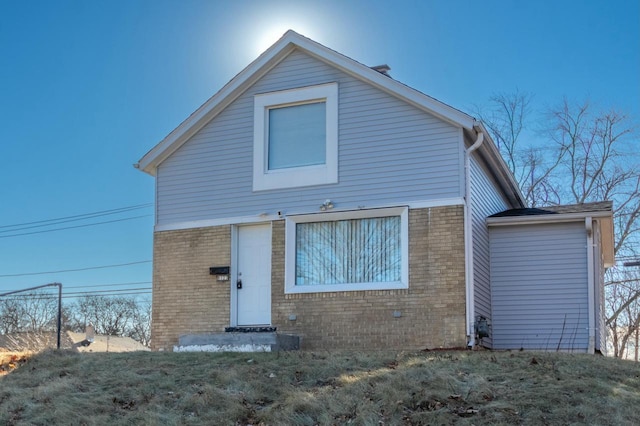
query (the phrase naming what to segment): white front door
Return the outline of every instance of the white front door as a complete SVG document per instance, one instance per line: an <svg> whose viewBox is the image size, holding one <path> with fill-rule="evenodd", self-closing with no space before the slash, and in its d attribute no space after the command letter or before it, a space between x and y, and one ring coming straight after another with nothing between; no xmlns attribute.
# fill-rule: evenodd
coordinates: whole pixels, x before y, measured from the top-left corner
<svg viewBox="0 0 640 426"><path fill-rule="evenodd" d="M237 228L237 265L236 298L237 326L271 325L271 224L259 225L241 226Z"/></svg>

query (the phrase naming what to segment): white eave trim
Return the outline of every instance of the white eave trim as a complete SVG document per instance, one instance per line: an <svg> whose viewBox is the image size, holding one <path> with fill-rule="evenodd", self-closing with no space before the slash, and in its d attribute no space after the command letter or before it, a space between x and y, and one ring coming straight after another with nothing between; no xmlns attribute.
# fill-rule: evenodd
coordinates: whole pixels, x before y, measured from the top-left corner
<svg viewBox="0 0 640 426"><path fill-rule="evenodd" d="M438 117L454 125L471 130L476 122L474 118L458 110L376 71L352 59L326 47L289 29L280 39L237 75L218 92L200 107L159 143L140 159L136 167L147 173L155 176L157 167L163 161L256 81L283 59L292 51L297 48L343 71Z"/></svg>
<svg viewBox="0 0 640 426"><path fill-rule="evenodd" d="M611 212L601 211L596 211L592 212L570 213L563 213L534 215L530 215L503 217L490 217L486 219L487 226L502 226L525 225L544 223L556 223L569 222L584 221L587 217L592 218L611 218Z"/></svg>
<svg viewBox="0 0 640 426"><path fill-rule="evenodd" d="M145 172L155 176L157 166L230 104L250 86L290 53L294 47L286 44L275 50L276 46L282 43L277 42L239 73L220 90L193 113L159 143L139 160L137 167Z"/></svg>
<svg viewBox="0 0 640 426"><path fill-rule="evenodd" d="M289 216L298 216L308 214L320 214L321 212L316 210L312 211L308 210L295 210L291 211L281 211L279 216L277 213L265 213L257 215L246 216L226 217L221 218L196 220L155 225L154 232L190 229L217 226L259 223L284 219ZM418 209L443 207L464 205L464 199L460 197L432 200L420 200L400 203L410 209ZM357 207L349 207L342 209L338 208L330 212L352 211L357 210L369 211L368 210L398 207L398 203L390 203L388 204L365 205Z"/></svg>
<svg viewBox="0 0 640 426"><path fill-rule="evenodd" d="M515 207L525 207L527 204L518 184L509 169L498 149L490 134L482 122L476 120L475 125L476 131L484 133L485 141L476 152L483 152L483 156L498 183L507 197L509 202Z"/></svg>
<svg viewBox="0 0 640 426"><path fill-rule="evenodd" d="M475 118L400 82L382 74L348 57L294 32L290 31L285 34L285 39L289 34L294 38L296 45L308 53L329 64L394 96L399 97L413 105L430 113L454 125L471 130L476 122Z"/></svg>

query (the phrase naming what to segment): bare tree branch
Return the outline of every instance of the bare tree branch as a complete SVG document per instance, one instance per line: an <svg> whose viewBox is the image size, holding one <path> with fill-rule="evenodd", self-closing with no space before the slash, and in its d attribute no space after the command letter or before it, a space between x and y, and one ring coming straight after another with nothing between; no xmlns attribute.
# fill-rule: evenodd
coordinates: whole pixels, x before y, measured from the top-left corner
<svg viewBox="0 0 640 426"><path fill-rule="evenodd" d="M637 155L638 137L627 116L614 110L598 111L587 101L575 104L565 99L556 107L548 110L543 116L546 139L540 140L533 145L522 140L522 132L530 126L531 96L517 92L510 94L500 94L492 97L486 114L479 114L496 142L507 164L511 169L528 204L533 207L552 204L569 204L608 200L614 202L615 256L633 256L640 245L640 167ZM637 329L640 319L640 306L637 302L640 295L640 283L637 276L623 277L619 271L614 274L608 274L606 285L608 317L606 323L611 332L615 355L622 356L631 331Z"/></svg>

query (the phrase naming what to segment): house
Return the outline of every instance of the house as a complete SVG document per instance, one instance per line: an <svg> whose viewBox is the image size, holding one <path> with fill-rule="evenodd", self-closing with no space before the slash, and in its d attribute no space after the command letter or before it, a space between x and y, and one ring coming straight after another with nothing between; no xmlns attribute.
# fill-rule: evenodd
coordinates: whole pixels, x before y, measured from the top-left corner
<svg viewBox="0 0 640 426"><path fill-rule="evenodd" d="M525 209L524 199L484 126L474 118L391 78L385 65L371 68L289 30L282 38L249 65L142 158L135 166L156 178L156 222L154 236L152 348L169 351L182 335L205 335L255 326L301 337L304 349L454 348L476 345L516 348L535 339L501 339L502 319L510 320L513 314L504 307L505 298L493 290L492 268L510 267L492 259L501 252L493 237L523 254L529 216L524 215L511 227L510 218L489 217L497 213ZM593 299L601 290L604 245L598 241L610 237L611 208L597 213L567 214L587 231L579 256L586 269L580 290ZM546 335L545 346L555 348L554 334L549 331L564 325L556 322L521 330ZM501 275L499 289L520 283L520 277ZM595 305L580 314L589 316L588 323L600 326ZM557 223L538 219L529 226L542 229ZM510 242L501 240L504 232L523 234ZM574 223L557 220L558 228L573 227ZM574 349L583 351L601 349L594 345ZM556 244L553 232L546 243L541 245ZM542 299L531 300L533 310ZM492 305L499 306L499 322ZM585 250L588 241L596 252ZM548 267L541 260L540 271Z"/></svg>

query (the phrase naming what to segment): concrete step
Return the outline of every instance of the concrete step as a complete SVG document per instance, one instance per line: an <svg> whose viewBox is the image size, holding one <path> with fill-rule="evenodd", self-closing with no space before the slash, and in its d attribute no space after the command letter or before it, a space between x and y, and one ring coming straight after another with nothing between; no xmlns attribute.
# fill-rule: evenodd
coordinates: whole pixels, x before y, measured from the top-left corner
<svg viewBox="0 0 640 426"><path fill-rule="evenodd" d="M173 347L174 352L268 352L284 350L298 350L300 346L300 340L299 336L270 332L234 331L236 332L230 332L210 334L198 334L180 335L178 345Z"/></svg>

